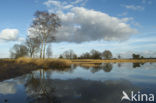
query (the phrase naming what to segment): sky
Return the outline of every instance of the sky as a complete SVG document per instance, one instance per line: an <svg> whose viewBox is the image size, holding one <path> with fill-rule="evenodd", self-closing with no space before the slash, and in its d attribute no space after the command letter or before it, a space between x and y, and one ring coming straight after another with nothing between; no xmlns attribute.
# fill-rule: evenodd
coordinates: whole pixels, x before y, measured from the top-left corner
<svg viewBox="0 0 156 103"><path fill-rule="evenodd" d="M93 49L103 52L105 50L110 50L113 54L114 58L115 57L120 54L122 58L127 58L131 57L132 53L138 53L146 57L156 57L156 19L155 21L156 15L156 0L1 0L0 3L0 49L0 58L7 58L10 56L9 52L14 44L20 44L24 43L26 35L31 35L28 31L32 22L34 17L34 13L38 10L43 11L47 11L50 13L56 13L61 20L61 26L56 34L56 42L52 43L53 57L57 57L66 50L73 49L75 53L79 55L85 52L88 52Z"/></svg>

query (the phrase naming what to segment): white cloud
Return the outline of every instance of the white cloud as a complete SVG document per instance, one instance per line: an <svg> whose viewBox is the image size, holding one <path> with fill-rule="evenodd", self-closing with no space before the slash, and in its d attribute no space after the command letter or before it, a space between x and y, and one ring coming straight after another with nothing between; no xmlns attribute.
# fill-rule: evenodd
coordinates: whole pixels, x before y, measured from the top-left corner
<svg viewBox="0 0 156 103"><path fill-rule="evenodd" d="M19 32L17 29L5 29L1 31L0 34L0 40L8 41L12 41L16 40Z"/></svg>
<svg viewBox="0 0 156 103"><path fill-rule="evenodd" d="M132 19L133 18L124 18L120 19L116 17L109 16L108 14L101 12L93 10L89 10L82 7L73 7L70 12L66 13L66 14L62 12L58 12L58 14L62 21L62 26L59 31L56 35L56 40L59 41L79 42L89 41L102 40L123 40L127 39L133 34L137 33L137 30L131 28L129 24L125 23L128 21Z"/></svg>
<svg viewBox="0 0 156 103"><path fill-rule="evenodd" d="M143 10L144 10L144 7L139 5L123 5L125 8L133 10L140 10L138 11Z"/></svg>
<svg viewBox="0 0 156 103"><path fill-rule="evenodd" d="M61 3L60 1L52 0L48 0L48 1L44 3L48 8L49 9L49 13L50 12L56 11L54 12L57 13L60 18L62 22L62 26L61 27L56 35L56 41L59 42L65 41L70 42L82 42L86 41L105 40L118 40L116 41L124 40L128 39L131 35L137 33L137 30L130 27L130 25L126 22L134 18L124 18L120 19L116 17L109 16L108 14L99 11L91 10L87 9L83 7L77 7L78 3L82 3L78 5L80 5L87 1L81 0L77 0L74 2L69 3L65 2ZM64 11L66 7L66 12L64 12Z"/></svg>
<svg viewBox="0 0 156 103"><path fill-rule="evenodd" d="M76 1L72 2L72 4L77 4L81 2L83 2L83 0L74 0Z"/></svg>
<svg viewBox="0 0 156 103"><path fill-rule="evenodd" d="M53 9L48 10L51 12L55 12L59 10L59 11L72 8L74 4L72 3L70 3L70 4L65 1L63 2L61 2L57 0L49 0L45 2L44 1L44 5L45 5L49 8L51 8L52 5Z"/></svg>
<svg viewBox="0 0 156 103"><path fill-rule="evenodd" d="M49 7L49 6L53 5L59 7L61 6L61 2L59 1L52 0L48 0L48 1L44 3L45 5Z"/></svg>
<svg viewBox="0 0 156 103"><path fill-rule="evenodd" d="M49 9L49 12L54 12L55 14L56 11L60 11L64 10L69 9L77 5L82 6L84 6L88 0L76 0L72 2L73 1L68 2L66 1L62 2L58 0L49 0L45 2L44 1L44 5L45 5L49 8L53 7L53 9Z"/></svg>

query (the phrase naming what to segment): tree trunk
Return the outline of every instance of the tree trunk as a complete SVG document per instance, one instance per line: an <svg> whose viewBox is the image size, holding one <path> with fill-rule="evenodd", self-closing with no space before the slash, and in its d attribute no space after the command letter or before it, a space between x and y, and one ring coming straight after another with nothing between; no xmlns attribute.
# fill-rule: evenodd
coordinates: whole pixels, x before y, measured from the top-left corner
<svg viewBox="0 0 156 103"><path fill-rule="evenodd" d="M46 47L46 40L45 40L43 53L43 59L45 59L45 55Z"/></svg>
<svg viewBox="0 0 156 103"><path fill-rule="evenodd" d="M33 57L33 53L32 51L30 55L31 57L32 59Z"/></svg>
<svg viewBox="0 0 156 103"><path fill-rule="evenodd" d="M42 57L43 53L42 55L43 49L43 41L42 39L42 44L40 52L40 58L42 58Z"/></svg>

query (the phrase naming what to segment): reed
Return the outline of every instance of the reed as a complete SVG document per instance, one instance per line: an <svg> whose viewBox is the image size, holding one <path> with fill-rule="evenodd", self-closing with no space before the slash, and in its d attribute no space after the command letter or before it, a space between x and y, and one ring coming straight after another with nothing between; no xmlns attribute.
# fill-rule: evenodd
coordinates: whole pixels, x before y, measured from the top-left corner
<svg viewBox="0 0 156 103"><path fill-rule="evenodd" d="M15 63L18 64L33 64L37 66L39 68L61 68L70 67L71 63L71 61L66 59L39 59L25 58L21 57L23 58L19 58L15 60Z"/></svg>

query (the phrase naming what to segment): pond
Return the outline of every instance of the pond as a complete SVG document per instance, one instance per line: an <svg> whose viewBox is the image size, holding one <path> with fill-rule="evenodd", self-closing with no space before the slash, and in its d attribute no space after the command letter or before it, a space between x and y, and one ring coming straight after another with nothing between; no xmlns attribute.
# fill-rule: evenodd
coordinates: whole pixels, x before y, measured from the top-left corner
<svg viewBox="0 0 156 103"><path fill-rule="evenodd" d="M91 67L90 68L72 65L71 68L62 69L56 70L51 70L53 69L47 70L41 69L25 75L7 80L0 82L0 103L122 103L120 102L127 103L131 103L132 99L130 100L126 100L120 101L123 96L123 91L130 97L132 92L136 94L136 98L134 98L132 102L141 103L147 103L144 101L149 101L150 94L156 95L156 63L146 63L142 64L136 63L110 63L106 64L104 63L99 66L95 68ZM142 99L141 94L147 94ZM140 100L142 102L136 102L135 99L138 101ZM155 102L150 102L153 103Z"/></svg>

